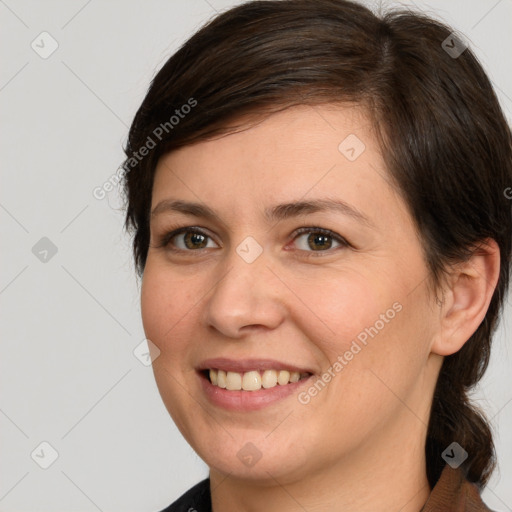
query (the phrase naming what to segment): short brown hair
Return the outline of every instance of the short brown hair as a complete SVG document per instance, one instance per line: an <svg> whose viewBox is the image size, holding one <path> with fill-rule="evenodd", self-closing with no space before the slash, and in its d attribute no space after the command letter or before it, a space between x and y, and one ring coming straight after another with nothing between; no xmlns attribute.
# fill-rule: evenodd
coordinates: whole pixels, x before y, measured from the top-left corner
<svg viewBox="0 0 512 512"><path fill-rule="evenodd" d="M235 130L227 125L246 113L269 114L296 105L353 102L368 109L378 134L389 174L408 207L419 233L434 290L451 263L465 260L482 241L490 237L497 242L501 255L499 280L484 320L460 351L445 358L435 390L426 440L427 476L433 488L444 465L440 453L455 440L470 454L464 467L468 479L483 488L495 466L495 453L490 429L482 413L469 402L467 392L481 378L489 362L491 341L509 284L512 224L510 201L503 192L512 185L512 148L510 131L488 77L469 47L456 56L441 45L454 33L451 28L422 14L401 10L377 15L358 3L342 0L270 0L247 2L217 16L186 41L157 73L132 123L126 148L124 184L127 202L126 228L134 232L133 248L137 271L143 274L150 238L149 217L155 167L160 157L171 150ZM193 100L194 110L170 124L170 115ZM155 144L143 159L137 152L151 139Z"/></svg>

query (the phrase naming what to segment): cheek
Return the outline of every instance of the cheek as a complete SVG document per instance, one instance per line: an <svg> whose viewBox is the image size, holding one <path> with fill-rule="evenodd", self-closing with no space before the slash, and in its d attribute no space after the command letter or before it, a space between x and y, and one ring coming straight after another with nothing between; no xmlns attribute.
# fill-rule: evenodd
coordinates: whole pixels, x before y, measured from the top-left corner
<svg viewBox="0 0 512 512"><path fill-rule="evenodd" d="M141 311L144 330L146 337L154 343L160 351L159 355L153 362L152 367L156 383L166 408L184 437L190 442L189 435L191 430L186 419L189 414L186 407L187 402L190 396L185 383L190 369L186 368L189 345L187 334L190 330L190 322L195 322L192 318L197 309L193 307L198 300L191 291L193 280L187 280L172 273L148 258L142 281L141 292Z"/></svg>
<svg viewBox="0 0 512 512"><path fill-rule="evenodd" d="M176 354L179 350L179 332L188 321L189 317L195 313L194 305L198 300L195 296L192 287L194 282L175 275L151 263L148 259L142 281L141 294L141 312L143 325L146 336L161 350L163 356L170 352ZM173 351L167 350L172 342Z"/></svg>
<svg viewBox="0 0 512 512"><path fill-rule="evenodd" d="M294 321L322 355L322 370L331 374L324 377L329 381L324 397L348 411L357 411L356 416L367 414L378 417L379 413L392 410L397 401L397 396L404 396L417 379L428 353L429 329L425 328L428 322L425 306L425 298L419 290L411 295L398 273L393 275L376 272L365 274L351 270L325 280L318 275L308 280L295 281L294 292L308 308L296 307ZM315 402L321 404L323 397Z"/></svg>
<svg viewBox="0 0 512 512"><path fill-rule="evenodd" d="M293 287L296 297L295 316L294 321L309 340L318 345L331 361L350 348L351 342L358 337L364 338L364 329L372 325L379 319L379 315L386 312L392 305L379 287L379 282L356 272L331 272L314 273L306 279L298 281L295 276ZM289 280L294 279L290 275Z"/></svg>

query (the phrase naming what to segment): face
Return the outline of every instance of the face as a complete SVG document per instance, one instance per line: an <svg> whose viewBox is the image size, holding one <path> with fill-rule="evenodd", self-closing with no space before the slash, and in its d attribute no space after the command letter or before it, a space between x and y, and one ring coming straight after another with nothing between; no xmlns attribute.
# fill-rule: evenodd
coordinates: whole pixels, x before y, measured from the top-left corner
<svg viewBox="0 0 512 512"><path fill-rule="evenodd" d="M238 133L181 148L161 158L156 171L152 196L151 241L142 283L141 305L145 335L161 351L152 366L164 403L184 437L214 471L262 481L272 476L283 483L349 464L352 468L394 453L397 438L422 452L433 388L439 367L429 350L437 327L435 310L427 290L427 270L412 220L402 199L392 187L365 111L357 107L300 106L272 115ZM209 368L221 371L212 373L216 386L207 378Z"/></svg>

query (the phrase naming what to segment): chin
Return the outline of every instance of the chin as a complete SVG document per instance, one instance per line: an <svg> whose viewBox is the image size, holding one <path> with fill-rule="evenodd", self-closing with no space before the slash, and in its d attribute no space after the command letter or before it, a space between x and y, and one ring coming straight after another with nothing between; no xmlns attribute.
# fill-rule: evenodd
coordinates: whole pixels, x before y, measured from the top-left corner
<svg viewBox="0 0 512 512"><path fill-rule="evenodd" d="M285 439L271 439L272 435L265 439L266 434L260 432L258 436L239 435L236 441L228 435L223 436L225 443L204 441L200 447L194 448L210 469L233 478L254 481L258 481L263 485L275 485L276 478L280 483L290 483L303 477L312 470L306 463L311 460L312 454L308 455L295 448L291 443L287 446Z"/></svg>

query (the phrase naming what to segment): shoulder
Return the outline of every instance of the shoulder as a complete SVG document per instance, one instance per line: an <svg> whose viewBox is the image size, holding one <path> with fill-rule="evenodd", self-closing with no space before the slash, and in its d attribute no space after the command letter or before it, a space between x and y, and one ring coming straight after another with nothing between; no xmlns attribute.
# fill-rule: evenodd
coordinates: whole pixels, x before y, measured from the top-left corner
<svg viewBox="0 0 512 512"><path fill-rule="evenodd" d="M175 501L161 512L211 512L210 480L207 478L191 488Z"/></svg>

